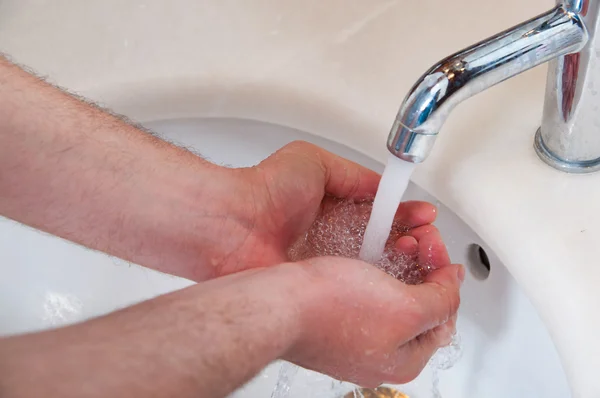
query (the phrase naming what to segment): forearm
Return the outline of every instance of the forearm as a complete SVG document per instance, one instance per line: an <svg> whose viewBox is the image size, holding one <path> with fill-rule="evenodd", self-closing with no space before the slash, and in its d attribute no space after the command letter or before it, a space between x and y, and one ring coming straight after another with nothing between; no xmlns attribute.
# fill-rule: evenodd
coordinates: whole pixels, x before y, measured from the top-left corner
<svg viewBox="0 0 600 398"><path fill-rule="evenodd" d="M20 397L163 397L222 397L243 384L274 359L283 356L296 339L304 300L299 298L302 294L294 265L246 272L209 281L82 324L51 331L0 340L0 395L7 398Z"/></svg>
<svg viewBox="0 0 600 398"><path fill-rule="evenodd" d="M206 252L213 244L217 234L209 220L222 218L227 223L227 208L233 206L230 199L245 195L238 184L229 183L231 171L211 164L183 149L173 146L63 92L33 77L0 57L0 214L78 243L169 273L169 264L179 264L178 274L196 280L202 280L212 276Z"/></svg>

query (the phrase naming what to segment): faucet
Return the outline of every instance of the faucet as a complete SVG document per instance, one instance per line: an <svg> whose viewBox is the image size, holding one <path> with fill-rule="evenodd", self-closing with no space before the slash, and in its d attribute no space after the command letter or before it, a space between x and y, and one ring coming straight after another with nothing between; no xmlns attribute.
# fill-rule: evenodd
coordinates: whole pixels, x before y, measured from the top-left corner
<svg viewBox="0 0 600 398"><path fill-rule="evenodd" d="M600 69L594 77L592 68L600 54L596 55L593 43L600 9L600 0L562 0L551 10L445 58L428 70L411 89L402 104L394 122L387 143L389 151L400 159L415 163L423 162L430 153L440 130L446 119L455 106L474 95L492 86L543 63L549 62L545 101L541 126L535 135L534 144L536 152L545 163L562 171L574 173L585 173L600 170L600 111L598 104L592 105L595 95L594 82L598 79L600 91Z"/></svg>

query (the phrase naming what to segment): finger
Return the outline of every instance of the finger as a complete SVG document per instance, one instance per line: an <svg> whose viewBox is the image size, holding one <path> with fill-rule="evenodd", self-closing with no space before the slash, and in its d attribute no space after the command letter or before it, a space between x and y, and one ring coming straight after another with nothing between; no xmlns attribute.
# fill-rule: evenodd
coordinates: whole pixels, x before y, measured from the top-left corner
<svg viewBox="0 0 600 398"><path fill-rule="evenodd" d="M416 257L418 254L419 246L417 241L414 237L410 236L402 236L396 241L394 246L397 251L403 254L407 255L411 257Z"/></svg>
<svg viewBox="0 0 600 398"><path fill-rule="evenodd" d="M312 157L322 167L325 177L325 187L326 193L340 198L357 199L365 199L374 197L381 177L379 174L365 167L327 151L315 145L302 141L296 141L287 145L287 150L296 151L300 152Z"/></svg>
<svg viewBox="0 0 600 398"><path fill-rule="evenodd" d="M419 253L418 260L420 265L430 267L434 269L438 269L450 265L451 262L445 245L439 232L436 229L422 235L418 240L419 248Z"/></svg>
<svg viewBox="0 0 600 398"><path fill-rule="evenodd" d="M387 382L405 383L409 382L418 376L438 349L446 346L450 344L454 335L456 334L456 314L445 323L416 337L403 345L399 348L395 359L398 364L408 364L408 366L398 371L394 376L400 380L393 380Z"/></svg>
<svg viewBox="0 0 600 398"><path fill-rule="evenodd" d="M447 322L456 314L460 303L459 289L464 277L464 268L458 264L453 264L430 272L426 277L424 283L417 285L408 285L404 287L414 300L415 306L415 312L419 314L413 326L415 337Z"/></svg>
<svg viewBox="0 0 600 398"><path fill-rule="evenodd" d="M396 370L392 375L392 379L385 382L392 383L403 384L411 381L417 377L437 350L450 344L454 335L456 334L456 321L457 317L455 313L447 322L423 333L399 347L394 359L395 363L391 368Z"/></svg>
<svg viewBox="0 0 600 398"><path fill-rule="evenodd" d="M439 233L438 229L434 225L429 224L421 226L408 230L407 235L414 237L418 242L422 237L423 236L432 232L437 232Z"/></svg>
<svg viewBox="0 0 600 398"><path fill-rule="evenodd" d="M403 384L408 383L415 379L419 375L440 346L436 334L427 332L414 338L398 348L393 358L393 365L389 368L394 371L388 376L390 380L385 380L386 383L399 384Z"/></svg>
<svg viewBox="0 0 600 398"><path fill-rule="evenodd" d="M431 203L420 201L407 201L400 204L396 213L395 219L400 221L404 225L410 228L414 228L433 223L437 216L437 208Z"/></svg>

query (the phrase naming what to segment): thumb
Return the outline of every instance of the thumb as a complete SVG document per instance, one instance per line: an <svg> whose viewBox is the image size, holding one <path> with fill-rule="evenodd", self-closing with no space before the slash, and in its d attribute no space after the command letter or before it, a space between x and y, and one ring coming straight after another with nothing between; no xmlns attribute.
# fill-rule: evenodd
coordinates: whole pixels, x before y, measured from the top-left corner
<svg viewBox="0 0 600 398"><path fill-rule="evenodd" d="M464 267L459 264L451 264L433 271L426 277L425 282L419 285L409 286L411 295L418 307L418 311L423 317L420 325L415 332L415 337L445 323L455 315L459 307L460 301L459 290L465 275Z"/></svg>
<svg viewBox="0 0 600 398"><path fill-rule="evenodd" d="M411 381L418 376L429 360L439 347L447 343L454 331L455 323L455 317L460 302L459 289L464 277L463 265L451 264L433 271L427 277L423 284L406 286L416 306L416 313L419 314L418 323L412 325L412 337L398 348L395 354L393 372L388 382L396 384L403 384Z"/></svg>
<svg viewBox="0 0 600 398"><path fill-rule="evenodd" d="M380 179L380 175L373 171L356 163L334 154L313 144L302 141L295 141L282 148L287 152L298 153L308 157L319 165L323 172L325 180L325 190L327 194L340 198L357 199L365 199L375 196Z"/></svg>
<svg viewBox="0 0 600 398"><path fill-rule="evenodd" d="M395 361L398 371L394 372L392 379L387 381L396 384L403 384L411 381L419 375L430 359L439 348L449 344L455 331L456 316L452 316L448 322L424 333L409 341L397 349Z"/></svg>

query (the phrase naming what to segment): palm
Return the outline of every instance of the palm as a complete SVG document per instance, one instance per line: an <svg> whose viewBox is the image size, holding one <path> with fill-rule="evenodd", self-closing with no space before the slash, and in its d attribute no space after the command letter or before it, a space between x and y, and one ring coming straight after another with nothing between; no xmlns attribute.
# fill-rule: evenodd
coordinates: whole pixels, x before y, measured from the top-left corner
<svg viewBox="0 0 600 398"><path fill-rule="evenodd" d="M254 207L254 215L243 241L231 248L220 268L222 274L240 271L244 269L269 266L289 261L287 253L291 246L310 229L322 208L333 201L341 199L362 200L374 197L380 177L375 173L356 164L336 156L310 144L298 142L290 144L268 158L257 166L246 170L244 181L252 187ZM399 221L410 228L416 228L433 222L435 218L435 209L432 205L422 202L406 202L401 205L396 216ZM400 250L412 250L414 239L403 246L400 241Z"/></svg>

